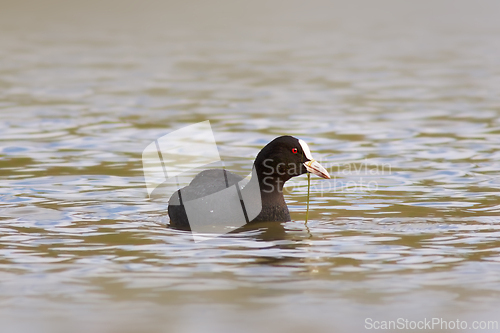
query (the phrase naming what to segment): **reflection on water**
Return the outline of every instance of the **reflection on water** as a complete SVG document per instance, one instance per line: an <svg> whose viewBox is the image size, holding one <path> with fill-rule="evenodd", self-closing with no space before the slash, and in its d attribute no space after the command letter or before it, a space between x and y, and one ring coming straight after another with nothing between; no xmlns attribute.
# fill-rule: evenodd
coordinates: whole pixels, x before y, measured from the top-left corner
<svg viewBox="0 0 500 333"><path fill-rule="evenodd" d="M379 8L318 1L315 6L220 2L192 7L179 3L139 5L127 2L122 6L109 0L105 5L50 2L50 6L33 3L31 17L20 4L6 4L0 14L0 318L2 325L18 332L47 331L77 326L83 331L164 331L171 328L183 331L287 331L361 331L367 317L377 320L440 318L448 320L497 320L500 290L499 146L500 138L500 51L498 3L485 1L480 9L464 2L434 2L432 15L424 3L408 8L388 0ZM286 198L294 221L281 224L261 224L205 242L193 243L190 233L169 229L165 196L148 200L141 166L141 151L152 141L181 126L209 119L226 168L246 176L259 149L276 136L294 134L309 143L316 158L331 171L332 180L312 179L310 222L305 225L306 178L301 176L288 184Z"/></svg>

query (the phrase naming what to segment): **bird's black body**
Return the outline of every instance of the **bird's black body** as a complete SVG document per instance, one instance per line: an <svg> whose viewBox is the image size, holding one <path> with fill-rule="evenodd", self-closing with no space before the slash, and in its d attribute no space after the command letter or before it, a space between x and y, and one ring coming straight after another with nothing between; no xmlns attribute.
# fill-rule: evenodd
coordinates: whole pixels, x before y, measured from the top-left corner
<svg viewBox="0 0 500 333"><path fill-rule="evenodd" d="M170 226L184 230L190 230L188 219L183 203L190 200L197 199L216 193L238 183L239 181L243 180L243 177L222 169L209 169L201 172L193 179L189 185L174 193L169 200L168 211L170 219Z"/></svg>
<svg viewBox="0 0 500 333"><path fill-rule="evenodd" d="M260 151L254 163L254 172L252 178L246 186L241 189L240 198L245 197L245 193L256 193L251 191L259 190L262 208L259 214L248 222L266 222L270 221L285 222L290 220L290 215L283 194L283 186L286 181L293 177L306 173L305 163L313 159L306 144L291 136L282 136L273 140ZM204 170L194 178L189 185L174 193L169 201L168 210L171 227L186 230L190 230L188 218L184 206L184 202L205 197L223 190L243 180L240 176L222 169Z"/></svg>

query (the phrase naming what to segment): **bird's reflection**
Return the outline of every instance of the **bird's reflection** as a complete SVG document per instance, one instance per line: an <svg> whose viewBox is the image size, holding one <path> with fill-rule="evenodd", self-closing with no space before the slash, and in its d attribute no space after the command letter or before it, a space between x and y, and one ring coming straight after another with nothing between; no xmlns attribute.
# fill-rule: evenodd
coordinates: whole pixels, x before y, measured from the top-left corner
<svg viewBox="0 0 500 333"><path fill-rule="evenodd" d="M284 223L276 222L252 222L254 223L249 223L226 234L213 234L213 237L224 236L224 235L235 236L241 236L247 239L253 239L261 241L269 241L282 240L286 239L287 235L284 225ZM168 228L175 230L185 231L192 232L189 227L179 227L168 225Z"/></svg>
<svg viewBox="0 0 500 333"><path fill-rule="evenodd" d="M287 234L284 227L284 223L276 222L254 222L252 223L248 223L242 227L241 227L229 233L232 234L240 234L245 233L248 238L253 238L256 240L265 241L269 241L282 240L286 239ZM257 232L251 232L255 230Z"/></svg>

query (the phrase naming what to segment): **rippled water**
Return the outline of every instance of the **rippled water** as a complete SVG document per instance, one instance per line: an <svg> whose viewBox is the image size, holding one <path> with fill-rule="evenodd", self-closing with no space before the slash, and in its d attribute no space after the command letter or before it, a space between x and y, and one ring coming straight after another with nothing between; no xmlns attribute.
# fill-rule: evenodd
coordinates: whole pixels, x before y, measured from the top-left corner
<svg viewBox="0 0 500 333"><path fill-rule="evenodd" d="M149 2L141 5L132 2L19 4L3 3L0 25L0 322L9 332L74 331L114 332L327 331L363 331L366 318L382 320L438 318L468 321L499 320L500 272L500 152L500 31L498 2L426 2L405 7L396 2L366 3L240 3L219 1L211 5ZM305 225L307 182L304 176L290 182L286 196L293 221L281 224L263 224L253 229L195 244L190 234L167 228L166 198L149 199L144 183L141 152L151 141L180 127L210 119L225 167L246 176L259 149L276 136L288 134L303 138L334 177L328 181L312 177L310 221Z"/></svg>

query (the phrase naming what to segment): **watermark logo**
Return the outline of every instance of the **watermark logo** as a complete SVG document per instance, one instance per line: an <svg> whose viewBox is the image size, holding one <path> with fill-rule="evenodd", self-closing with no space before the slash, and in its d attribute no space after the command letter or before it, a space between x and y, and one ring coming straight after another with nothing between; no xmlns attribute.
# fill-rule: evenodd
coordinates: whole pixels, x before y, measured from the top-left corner
<svg viewBox="0 0 500 333"><path fill-rule="evenodd" d="M195 241L202 241L228 232L244 225L256 217L262 208L259 186L247 186L250 180L244 179L236 183L228 181L228 173L224 170L210 174L209 180L210 184L225 184L223 188L213 193L203 195L203 191L211 185L204 184L202 179L198 180L200 187L186 187L178 190L171 200L170 204L180 206L172 208L184 210ZM150 197L157 188L168 180L173 180L178 183L178 177L211 164L221 161L214 135L209 120L184 127L160 137L145 148L142 155L143 169L147 190ZM252 179L257 179L256 175L252 174ZM247 189L243 192L243 187Z"/></svg>
<svg viewBox="0 0 500 333"><path fill-rule="evenodd" d="M365 323L364 328L367 330L388 330L392 331L397 330L433 330L431 331L442 330L448 331L455 330L499 330L499 324L497 320L487 321L476 321L470 322L458 319L452 320L448 320L441 318L434 317L429 319L425 318L422 320L410 320L406 318L398 318L395 320L375 320L371 318L365 318Z"/></svg>
<svg viewBox="0 0 500 333"><path fill-rule="evenodd" d="M379 190L379 180L383 177L389 176L393 173L390 163L381 163L365 159L360 161L337 163L328 162L328 159L319 159L318 162L325 167L328 172L333 177L328 181L315 182L311 184L311 192L321 197L328 193L345 193L343 194L367 192L371 194ZM285 186L288 194L296 190L301 191L307 186L307 180L300 179L289 181Z"/></svg>

